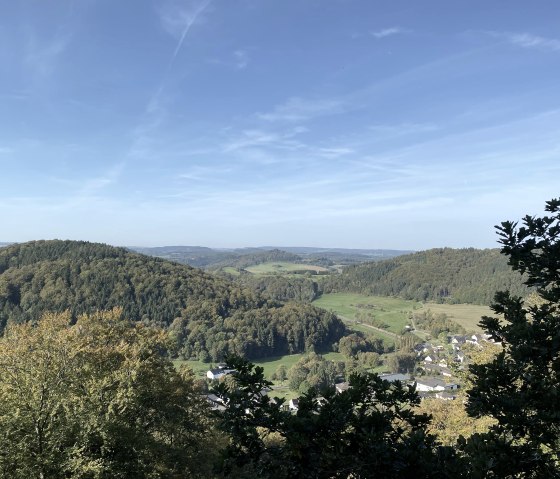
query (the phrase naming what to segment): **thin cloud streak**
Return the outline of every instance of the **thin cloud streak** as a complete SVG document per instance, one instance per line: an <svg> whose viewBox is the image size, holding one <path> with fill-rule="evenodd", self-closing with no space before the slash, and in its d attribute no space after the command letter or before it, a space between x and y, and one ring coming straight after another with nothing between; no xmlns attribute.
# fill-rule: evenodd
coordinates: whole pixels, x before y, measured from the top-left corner
<svg viewBox="0 0 560 479"><path fill-rule="evenodd" d="M381 30L369 32L374 37L378 39L380 39L391 36L401 34L408 32L409 31L399 27L392 27L388 28L382 29Z"/></svg>
<svg viewBox="0 0 560 479"><path fill-rule="evenodd" d="M186 7L169 9L164 12L160 12L160 19L165 30L174 36L179 37L170 61L170 66L172 65L179 54L190 31L197 21L202 13L207 9L211 2L211 0L202 0L191 12Z"/></svg>
<svg viewBox="0 0 560 479"><path fill-rule="evenodd" d="M257 117L262 120L273 122L277 121L294 122L299 122L313 119L313 118L341 113L345 110L346 105L341 99L326 99L308 100L298 97L292 97L286 102L275 107L272 112L264 113L258 113Z"/></svg>
<svg viewBox="0 0 560 479"><path fill-rule="evenodd" d="M552 51L560 51L560 40L553 38L546 38L536 35L528 33L493 32L490 32L490 35L505 40L510 44L524 48L533 49L538 49Z"/></svg>

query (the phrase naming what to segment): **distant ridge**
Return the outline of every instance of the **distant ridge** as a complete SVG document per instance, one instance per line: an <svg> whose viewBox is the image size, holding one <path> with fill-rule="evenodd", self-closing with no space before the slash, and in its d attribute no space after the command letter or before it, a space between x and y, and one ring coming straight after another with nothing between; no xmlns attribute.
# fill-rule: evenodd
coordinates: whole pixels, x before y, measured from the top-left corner
<svg viewBox="0 0 560 479"><path fill-rule="evenodd" d="M299 247L282 247L278 246L274 247L270 246L264 246L259 248L260 249L270 250L275 249L286 251L291 253L300 254L312 255L324 253L334 253L382 257L388 258L406 254L409 254L415 252L411 250L375 249L336 248L306 247L305 246Z"/></svg>
<svg viewBox="0 0 560 479"><path fill-rule="evenodd" d="M386 259L413 252L408 250L372 249L332 248L308 247L290 247L268 246L237 248L212 248L197 246L179 246L145 247L135 246L128 249L139 253L158 257L201 268L212 268L238 262L248 264L244 259L250 256L262 256L267 252L282 252L286 254L296 255L300 258L293 256L289 261L313 261L313 259L328 259L334 264L338 263L345 264L361 263L367 261Z"/></svg>

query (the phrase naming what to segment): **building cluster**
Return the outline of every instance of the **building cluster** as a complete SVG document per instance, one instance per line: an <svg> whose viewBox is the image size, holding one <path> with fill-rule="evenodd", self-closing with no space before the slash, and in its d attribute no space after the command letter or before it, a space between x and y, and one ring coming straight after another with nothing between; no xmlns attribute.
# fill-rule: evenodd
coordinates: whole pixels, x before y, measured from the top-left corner
<svg viewBox="0 0 560 479"><path fill-rule="evenodd" d="M481 347L484 342L496 343L490 335L480 334L471 335L454 335L450 337L448 346L426 342L416 345L415 349L418 359L421 375L412 378L410 374L392 373L381 374L380 378L390 382L399 381L410 385L415 384L416 390L422 399L427 398L434 398L442 400L456 400L456 394L460 386L453 373L455 369L462 369L468 358L462 348L466 345ZM234 373L235 369L228 369L225 363L207 371L206 376L209 380L219 380L230 374ZM205 396L213 410L224 410L226 406L221 398L213 394L209 394ZM291 411L297 411L299 406L299 399L292 399L284 406ZM341 393L347 390L350 386L348 382L335 383L336 392ZM269 390L260 392L267 395ZM318 401L320 405L322 398L318 397Z"/></svg>

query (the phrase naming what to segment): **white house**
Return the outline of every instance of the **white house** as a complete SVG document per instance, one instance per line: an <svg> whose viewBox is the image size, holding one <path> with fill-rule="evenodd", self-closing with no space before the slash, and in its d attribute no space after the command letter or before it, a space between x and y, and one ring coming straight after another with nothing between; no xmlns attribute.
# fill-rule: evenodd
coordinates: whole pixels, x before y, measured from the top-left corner
<svg viewBox="0 0 560 479"><path fill-rule="evenodd" d="M299 408L299 399L290 399L289 404L289 409L292 411L297 411Z"/></svg>
<svg viewBox="0 0 560 479"><path fill-rule="evenodd" d="M337 393L341 393L349 389L350 386L348 382L341 382L343 383L339 383L335 384L335 388Z"/></svg>
<svg viewBox="0 0 560 479"><path fill-rule="evenodd" d="M235 369L229 369L218 368L214 369L208 370L206 375L208 379L215 380L217 380L223 377L236 371Z"/></svg>
<svg viewBox="0 0 560 479"><path fill-rule="evenodd" d="M435 378L421 378L416 380L416 390L426 392L439 391L443 391L447 388L445 382L439 379Z"/></svg>
<svg viewBox="0 0 560 479"><path fill-rule="evenodd" d="M432 354L427 355L424 360L425 363L434 363L438 361L438 356L432 353Z"/></svg>
<svg viewBox="0 0 560 479"><path fill-rule="evenodd" d="M455 361L461 363L463 363L464 362L466 358L464 353L463 352L459 350L456 354L454 358Z"/></svg>

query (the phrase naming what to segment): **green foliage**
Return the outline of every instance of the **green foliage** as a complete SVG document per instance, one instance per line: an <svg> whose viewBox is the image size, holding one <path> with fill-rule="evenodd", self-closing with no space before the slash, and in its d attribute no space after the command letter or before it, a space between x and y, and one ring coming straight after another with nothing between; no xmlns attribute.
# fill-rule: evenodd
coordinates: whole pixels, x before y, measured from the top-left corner
<svg viewBox="0 0 560 479"><path fill-rule="evenodd" d="M217 361L230 352L251 358L326 349L344 334L344 326L334 315L308 305L286 304L264 298L248 289L239 287L191 267L132 253L124 249L105 245L71 241L40 241L11 246L0 250L0 331L9 322L19 323L38 320L46 311L60 312L69 310L73 320L81 314L121 307L126 317L133 321L171 328L177 343L175 352L184 358Z"/></svg>
<svg viewBox="0 0 560 479"><path fill-rule="evenodd" d="M406 299L420 301L434 301L458 303L490 304L496 291L506 288L519 295L526 295L528 290L523 284L522 279L514 275L504 259L497 250L455 249L445 248L425 251L381 261L349 266L341 274L328 277L322 284L325 293L346 291L371 295L396 296Z"/></svg>
<svg viewBox="0 0 560 479"><path fill-rule="evenodd" d="M344 375L344 368L343 363L337 363L327 360L316 354L311 354L300 359L288 372L288 383L291 390L296 391L305 392L312 387L319 390L323 390L334 385L338 376Z"/></svg>
<svg viewBox="0 0 560 479"><path fill-rule="evenodd" d="M425 432L430 417L415 412L411 406L419 403L419 397L410 386L383 381L375 374L353 375L350 379L351 388L340 394L334 393L334 388L324 391L321 399L313 389L299 399L299 409L296 415L282 409L281 403L275 403L260 395L260 390L270 385L263 377L261 369L235 359L228 362L239 371L234 376L237 382L237 388L218 387L216 392L229 406L219 419L221 429L230 436L230 444L223 462L223 474L232 477L257 477L266 479L358 477L363 478L422 478L441 477L442 462L433 437Z"/></svg>
<svg viewBox="0 0 560 479"><path fill-rule="evenodd" d="M526 216L520 228L516 223L504 222L498 228L503 253L509 257L509 264L517 271L526 275L526 284L535 288L542 301L533 301L531 306L524 306L522 299L507 292L498 293L492 309L503 318L484 317L480 323L493 337L503 342L503 350L489 362L470 366L473 379L472 387L468 392L468 413L476 417L487 415L498 421L488 433L473 436L461 445L472 459L473 477L560 477L560 313L560 200L547 201L546 210L550 215L541 218Z"/></svg>
<svg viewBox="0 0 560 479"><path fill-rule="evenodd" d="M164 356L167 338L161 331L122 320L120 311L115 311L80 317L74 326L69 326L71 319L68 313L47 315L35 326L30 323L9 326L0 342L0 477L8 479L27 478L100 478L209 477L208 464L212 462L210 445L215 437L206 407L194 385L192 373L187 370L177 371Z"/></svg>
<svg viewBox="0 0 560 479"><path fill-rule="evenodd" d="M438 337L441 333L452 334L465 334L465 329L461 326L448 318L446 314L442 313L434 314L430 309L413 313L413 318L417 329L428 331L432 337Z"/></svg>
<svg viewBox="0 0 560 479"><path fill-rule="evenodd" d="M287 369L282 363L275 372L275 379L283 383L287 378Z"/></svg>
<svg viewBox="0 0 560 479"><path fill-rule="evenodd" d="M354 333L341 338L338 344L338 351L348 358L355 357L360 352L375 352L382 355L384 352L383 340L372 338L366 338L364 334L360 333Z"/></svg>
<svg viewBox="0 0 560 479"><path fill-rule="evenodd" d="M272 275L268 276L256 275L241 275L237 282L242 285L253 290L267 298L278 301L287 301L310 302L318 297L319 289L318 284L311 279L299 276L290 276Z"/></svg>
<svg viewBox="0 0 560 479"><path fill-rule="evenodd" d="M385 362L386 367L392 372L397 373L413 373L415 369L416 365L416 360L417 358L415 353L405 352L399 352L388 356Z"/></svg>

